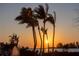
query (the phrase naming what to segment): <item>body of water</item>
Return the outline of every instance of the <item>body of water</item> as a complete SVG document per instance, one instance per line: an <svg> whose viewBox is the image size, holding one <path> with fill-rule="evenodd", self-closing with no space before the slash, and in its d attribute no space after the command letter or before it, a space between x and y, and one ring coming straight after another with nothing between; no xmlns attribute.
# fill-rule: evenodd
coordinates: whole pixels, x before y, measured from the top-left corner
<svg viewBox="0 0 79 59"><path fill-rule="evenodd" d="M60 48L56 48L53 50L60 52L66 51L71 52L79 52L79 48L74 48L64 49ZM48 51L47 47L45 50L44 48L44 52L48 52ZM40 51L40 49L38 47L36 50ZM52 50L53 49L49 49L50 53Z"/></svg>
<svg viewBox="0 0 79 59"><path fill-rule="evenodd" d="M79 52L79 48L73 48L65 49L59 48L55 48L55 51L61 52L65 51L72 52ZM14 46L12 53L12 55L19 55L19 50L15 47ZM47 47L45 50L44 48L44 52L47 53L48 51ZM40 49L39 48L35 49L39 51L37 52L40 53ZM28 49L32 51L34 49L32 48ZM52 50L53 49L49 49L50 53Z"/></svg>

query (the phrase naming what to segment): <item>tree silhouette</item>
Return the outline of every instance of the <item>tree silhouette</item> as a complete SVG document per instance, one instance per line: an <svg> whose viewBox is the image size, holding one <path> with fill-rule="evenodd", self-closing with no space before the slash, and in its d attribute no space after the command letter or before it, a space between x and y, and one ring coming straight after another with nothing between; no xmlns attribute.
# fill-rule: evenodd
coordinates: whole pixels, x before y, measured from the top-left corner
<svg viewBox="0 0 79 59"><path fill-rule="evenodd" d="M48 4L45 4L46 8L41 5L40 5L37 7L36 7L34 11L36 12L36 14L37 18L42 19L44 22L46 18L48 13L48 8L49 10ZM43 33L43 54L44 52L44 43L45 37L45 33ZM45 21L43 24L44 30L45 28Z"/></svg>
<svg viewBox="0 0 79 59"><path fill-rule="evenodd" d="M34 42L34 49L33 50L35 51L37 43L36 32L35 31L35 27L38 26L38 20L37 22L36 18L33 13L32 9L30 7L28 8L23 7L19 16L17 16L15 20L19 21L19 24L27 24L26 28L31 27L32 27L33 34Z"/></svg>
<svg viewBox="0 0 79 59"><path fill-rule="evenodd" d="M58 43L57 46L57 48L63 48L63 44L62 43Z"/></svg>
<svg viewBox="0 0 79 59"><path fill-rule="evenodd" d="M76 45L78 49L79 47L79 42L76 42Z"/></svg>
<svg viewBox="0 0 79 59"><path fill-rule="evenodd" d="M2 42L0 42L0 55L9 56L10 54L10 44Z"/></svg>
<svg viewBox="0 0 79 59"><path fill-rule="evenodd" d="M74 43L76 42L73 42L68 44L69 46L69 48L77 48L76 44Z"/></svg>
<svg viewBox="0 0 79 59"><path fill-rule="evenodd" d="M64 44L63 47L63 51L68 52L69 44Z"/></svg>
<svg viewBox="0 0 79 59"><path fill-rule="evenodd" d="M42 55L42 39L40 29L39 22L38 24L38 28L40 39L41 43L40 50L40 55Z"/></svg>
<svg viewBox="0 0 79 59"><path fill-rule="evenodd" d="M18 41L19 37L16 35L18 34L13 34L8 37L11 37L10 41L11 43L10 44L17 47L18 43L19 39Z"/></svg>
<svg viewBox="0 0 79 59"><path fill-rule="evenodd" d="M44 22L46 23L48 20L53 26L53 35L52 44L52 48L53 46L52 52L54 52L54 43L55 33L55 29L56 17L56 12L54 11L53 10L54 16L53 18L52 14L48 14L48 16L45 20Z"/></svg>
<svg viewBox="0 0 79 59"><path fill-rule="evenodd" d="M49 29L43 29L45 28L41 27L41 30L46 36L48 42L48 37L47 30ZM48 43L48 53L49 51L49 41Z"/></svg>
<svg viewBox="0 0 79 59"><path fill-rule="evenodd" d="M4 52L3 54L4 51L3 52L4 49L3 50L4 44L3 42L0 42L0 55L4 55Z"/></svg>

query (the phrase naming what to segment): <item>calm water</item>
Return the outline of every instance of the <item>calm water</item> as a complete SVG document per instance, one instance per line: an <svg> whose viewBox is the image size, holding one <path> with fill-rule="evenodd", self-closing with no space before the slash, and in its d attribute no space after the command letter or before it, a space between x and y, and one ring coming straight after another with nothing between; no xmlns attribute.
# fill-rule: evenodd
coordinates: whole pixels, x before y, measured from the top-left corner
<svg viewBox="0 0 79 59"><path fill-rule="evenodd" d="M19 49L16 47L14 47L12 51L12 54L10 55L17 56L21 53L19 53Z"/></svg>
<svg viewBox="0 0 79 59"><path fill-rule="evenodd" d="M68 49L65 49L64 51L72 52L79 52L79 48L72 48ZM62 52L63 52L63 48L62 50L62 48L55 48L55 51ZM44 49L45 52L48 52L48 49ZM38 50L40 53L40 49L39 48L35 49ZM52 51L52 49L49 49L49 51ZM31 48L30 50L32 50Z"/></svg>
<svg viewBox="0 0 79 59"><path fill-rule="evenodd" d="M12 55L19 55L19 50L15 47L14 46L12 53ZM77 48L70 49L72 48L68 49L65 49L65 51L72 52L79 52L79 48L75 49ZM62 52L64 50L62 49L55 48L55 51ZM48 49L44 49L45 53L49 52L48 51ZM39 54L40 50L39 48L35 49L39 51L38 52ZM32 51L34 49L30 48L32 49L28 49ZM52 49L49 49L49 51L52 51Z"/></svg>

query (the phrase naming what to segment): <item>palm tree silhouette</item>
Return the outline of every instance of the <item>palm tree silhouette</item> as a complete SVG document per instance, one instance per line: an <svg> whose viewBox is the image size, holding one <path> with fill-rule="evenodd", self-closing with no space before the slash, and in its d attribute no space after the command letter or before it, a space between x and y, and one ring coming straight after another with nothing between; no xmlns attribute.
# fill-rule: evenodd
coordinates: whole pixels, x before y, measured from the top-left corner
<svg viewBox="0 0 79 59"><path fill-rule="evenodd" d="M40 55L42 55L42 39L40 29L39 22L38 24L38 28L40 39L41 43L40 48Z"/></svg>
<svg viewBox="0 0 79 59"><path fill-rule="evenodd" d="M41 5L39 5L39 6L35 8L34 12L35 11L37 14L36 13L37 18L42 19L44 22L46 18L48 13L48 8L49 10L48 4L45 4L46 8L45 8ZM44 43L45 37L45 33L43 33L43 54L44 52ZM45 28L45 21L43 24L44 30Z"/></svg>
<svg viewBox="0 0 79 59"><path fill-rule="evenodd" d="M38 26L38 20L37 22L36 18L33 13L32 9L29 7L27 8L23 7L21 11L21 14L18 16L17 16L15 20L20 21L19 24L27 24L26 28L31 27L32 27L33 34L34 42L34 49L33 50L35 51L37 43L37 39L36 36L35 27Z"/></svg>
<svg viewBox="0 0 79 59"><path fill-rule="evenodd" d="M41 30L46 36L48 42L48 35L47 30L49 29L43 29L45 28L41 27ZM48 43L48 54L49 52L49 41Z"/></svg>
<svg viewBox="0 0 79 59"><path fill-rule="evenodd" d="M11 43L9 44L13 44L11 45L18 47L18 45L19 39L18 41L19 37L16 35L18 34L13 34L8 37L11 37L10 41Z"/></svg>
<svg viewBox="0 0 79 59"><path fill-rule="evenodd" d="M46 18L44 22L46 23L48 20L52 25L53 23L53 35L52 44L52 48L53 46L52 52L54 52L54 43L55 33L55 29L56 17L56 12L54 11L53 10L54 16L53 18L52 14L48 14L48 17Z"/></svg>

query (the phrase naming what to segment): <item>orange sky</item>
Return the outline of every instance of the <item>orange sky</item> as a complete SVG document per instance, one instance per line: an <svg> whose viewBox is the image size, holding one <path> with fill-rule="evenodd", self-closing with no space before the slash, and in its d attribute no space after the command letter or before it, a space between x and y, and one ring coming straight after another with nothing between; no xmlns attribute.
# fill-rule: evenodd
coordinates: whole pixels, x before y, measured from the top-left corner
<svg viewBox="0 0 79 59"><path fill-rule="evenodd" d="M17 24L19 23L14 20L16 16L18 16L20 13L22 7L31 7L33 8L37 6L38 5L40 4L0 4L0 9L1 7L0 12L0 43L1 41L6 42L8 42L10 38L8 36L14 33L16 33L19 37L19 46L32 47L33 49L33 40L32 29L30 28L27 29L25 26L27 25L23 24L24 25ZM49 11L51 14L53 10L55 10L57 15L56 18L57 18L56 21L56 28L55 43L55 47L56 45L56 44L60 42L65 43L77 41L79 41L79 29L73 26L74 24L72 23L74 23L73 19L79 16L79 14L76 14L79 13L79 4L55 4L51 3L53 4L48 4L49 6ZM46 26L47 29L48 27L48 31L50 46L51 48L52 40L51 42L52 37L52 33L53 31L52 27L54 27L49 23L47 21ZM36 27L37 40L38 38L37 42L38 41L37 47L39 48L40 46L40 41L37 29ZM41 20L40 23L41 27L43 23L42 22ZM76 13L74 10L77 9L78 12ZM44 5L43 3L42 5Z"/></svg>

